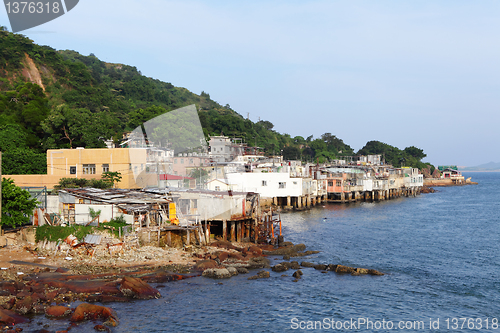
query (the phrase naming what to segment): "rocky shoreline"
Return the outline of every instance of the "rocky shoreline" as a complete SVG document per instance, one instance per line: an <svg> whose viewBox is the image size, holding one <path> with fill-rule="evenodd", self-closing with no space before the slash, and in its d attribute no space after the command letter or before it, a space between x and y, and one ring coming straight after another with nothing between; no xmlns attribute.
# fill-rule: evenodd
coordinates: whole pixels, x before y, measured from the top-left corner
<svg viewBox="0 0 500 333"><path fill-rule="evenodd" d="M22 330L18 325L34 319L33 315L44 315L48 318L68 321L67 331L85 320L101 321L93 327L98 331L110 331L119 323L119 319L110 307L94 304L101 303L128 302L162 297L157 288L168 282L200 276L216 279L226 279L239 274L248 274L253 270L260 270L248 280L270 278L269 268L275 272L296 271L291 275L296 283L302 278L302 269L310 268L320 270L324 273L333 272L339 274L364 275L384 275L374 269L356 268L333 264L320 264L303 261L290 261L291 259L318 253L320 251L306 251L306 245L285 242L276 247L272 245L247 243L232 243L225 241L214 241L209 246L191 247L183 250L142 247L125 252L91 259L84 251L56 255L48 252L31 250L32 254L49 261L52 265L39 263L42 259L31 261L19 261L11 268L3 268L0 272L0 331L9 332L18 332ZM270 257L284 260L272 267ZM50 332L44 327L37 332ZM76 302L83 302L75 307L71 306ZM23 251L30 251L26 246Z"/></svg>

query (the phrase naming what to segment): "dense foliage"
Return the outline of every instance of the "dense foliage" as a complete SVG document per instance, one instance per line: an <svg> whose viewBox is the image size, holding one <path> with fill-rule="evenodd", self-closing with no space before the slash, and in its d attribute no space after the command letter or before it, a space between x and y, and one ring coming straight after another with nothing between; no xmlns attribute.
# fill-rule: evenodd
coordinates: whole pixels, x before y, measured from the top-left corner
<svg viewBox="0 0 500 333"><path fill-rule="evenodd" d="M228 104L224 106L212 100L207 92L196 95L184 88L176 87L169 83L145 77L133 66L103 62L94 55L85 56L71 50L57 51L48 46L41 46L22 35L10 33L0 26L0 134L0 149L4 152L3 165L5 174L46 173L45 150L53 148L104 147L106 140L113 139L116 144L122 140L122 134L131 130L155 117L184 106L195 104L205 136L222 134L227 136L240 138L249 145L262 147L267 155L282 155L287 159L297 159L320 163L340 157L354 154L352 148L334 135L327 132L314 140L312 135L305 139L301 136L292 137L288 134L281 134L273 130L274 126L270 121L253 122L234 112ZM420 163L418 152L404 150L405 165ZM402 164L396 153L394 157L386 153L386 161L396 161L396 165ZM376 148L370 151L381 153Z"/></svg>
<svg viewBox="0 0 500 333"><path fill-rule="evenodd" d="M29 192L15 185L13 179L2 178L2 208L1 225L13 227L20 225L23 225L29 222L29 219L37 205L37 200L31 197Z"/></svg>
<svg viewBox="0 0 500 333"><path fill-rule="evenodd" d="M362 155L377 154L381 154L386 162L388 164L392 165L396 167L406 166L417 167L420 169L427 168L428 164L421 162L422 158L426 157L422 149L417 148L413 146L408 147L403 150L398 149L398 148L379 141L369 141L363 148L359 150L357 154Z"/></svg>

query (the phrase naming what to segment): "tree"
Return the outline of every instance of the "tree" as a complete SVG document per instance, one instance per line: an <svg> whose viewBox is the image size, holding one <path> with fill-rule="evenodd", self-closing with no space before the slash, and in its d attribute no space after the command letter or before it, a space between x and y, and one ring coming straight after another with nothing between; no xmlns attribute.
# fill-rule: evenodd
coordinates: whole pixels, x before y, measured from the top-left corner
<svg viewBox="0 0 500 333"><path fill-rule="evenodd" d="M1 224L7 226L15 227L16 226L25 224L29 222L29 218L33 215L33 211L36 207L38 202L36 199L32 198L28 191L22 189L14 184L13 180L9 178L2 178L2 215Z"/></svg>
<svg viewBox="0 0 500 333"><path fill-rule="evenodd" d="M204 183L208 177L208 171L202 168L196 168L191 171L190 176L196 180L201 183L200 185Z"/></svg>
<svg viewBox="0 0 500 333"><path fill-rule="evenodd" d="M111 187L114 187L114 184L120 182L122 178L121 173L119 172L113 172L107 171L102 174L101 179L107 182L111 183Z"/></svg>
<svg viewBox="0 0 500 333"><path fill-rule="evenodd" d="M269 131L273 129L274 127L274 126L271 122L267 121L262 121L262 120L257 123L261 125L265 128L265 129Z"/></svg>
<svg viewBox="0 0 500 333"><path fill-rule="evenodd" d="M297 160L299 159L301 154L299 149L297 147L291 146L285 146L282 153L283 155L283 159L286 160Z"/></svg>
<svg viewBox="0 0 500 333"><path fill-rule="evenodd" d="M88 148L100 148L105 147L103 140L112 138L114 133L113 128L116 122L105 112L93 113L89 110L84 108L76 109L71 109L65 106L61 106L52 110L50 115L42 123L42 127L48 136L45 141L46 148L71 148L81 146ZM61 142L68 142L65 146Z"/></svg>

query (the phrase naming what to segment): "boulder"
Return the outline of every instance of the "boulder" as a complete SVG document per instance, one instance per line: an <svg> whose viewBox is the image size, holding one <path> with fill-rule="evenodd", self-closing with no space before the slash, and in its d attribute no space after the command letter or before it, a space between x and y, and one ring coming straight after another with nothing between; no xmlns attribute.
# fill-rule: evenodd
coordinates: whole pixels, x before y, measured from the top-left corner
<svg viewBox="0 0 500 333"><path fill-rule="evenodd" d="M51 306L45 309L45 314L47 317L54 318L60 318L64 317L69 316L72 312L71 308L64 306L59 306L55 305L57 306Z"/></svg>
<svg viewBox="0 0 500 333"><path fill-rule="evenodd" d="M248 249L248 251L258 255L260 255L258 256L262 255L262 249L256 246L250 246Z"/></svg>
<svg viewBox="0 0 500 333"><path fill-rule="evenodd" d="M270 260L266 258L262 257L253 257L248 261L249 269L264 268L269 268L270 266Z"/></svg>
<svg viewBox="0 0 500 333"><path fill-rule="evenodd" d="M138 278L130 277L125 276L122 280L121 285L119 289L125 296L131 297L139 299L148 299L157 298L161 297L161 296L158 290L150 286L150 285Z"/></svg>
<svg viewBox="0 0 500 333"><path fill-rule="evenodd" d="M232 267L228 267L226 268L231 275L232 276L238 275L239 273L237 269L238 268Z"/></svg>
<svg viewBox="0 0 500 333"><path fill-rule="evenodd" d="M209 268L211 269L207 269L203 272L202 276L210 278L217 279L230 278L232 275L228 270L227 268Z"/></svg>
<svg viewBox="0 0 500 333"><path fill-rule="evenodd" d="M95 325L94 328L96 331L107 332L111 332L111 330L107 327L103 325Z"/></svg>
<svg viewBox="0 0 500 333"><path fill-rule="evenodd" d="M283 263L279 263L281 264L278 264L272 267L272 270L275 272L283 272L288 270L289 268L285 265Z"/></svg>
<svg viewBox="0 0 500 333"><path fill-rule="evenodd" d="M211 268L217 268L218 266L217 262L214 260L209 259L207 260L203 260L199 261L195 264L194 269L199 270L203 270Z"/></svg>
<svg viewBox="0 0 500 333"><path fill-rule="evenodd" d="M378 276L382 276L385 274L381 272L374 269L368 269L367 272L368 270L367 274Z"/></svg>
<svg viewBox="0 0 500 333"><path fill-rule="evenodd" d="M288 255L292 256L298 252L300 252L304 251L306 247L305 244L299 244L297 245L281 247L273 251L263 251L264 254L273 255Z"/></svg>
<svg viewBox="0 0 500 333"><path fill-rule="evenodd" d="M303 274L303 273L300 269L296 271L295 271L292 276L296 278L296 279L300 279Z"/></svg>
<svg viewBox="0 0 500 333"><path fill-rule="evenodd" d="M218 257L220 262L222 262L226 260L228 257L229 259L229 253L227 252L221 252Z"/></svg>
<svg viewBox="0 0 500 333"><path fill-rule="evenodd" d="M318 264L313 266L316 270L326 270L328 266L329 265L322 264Z"/></svg>
<svg viewBox="0 0 500 333"><path fill-rule="evenodd" d="M111 332L111 330L107 327L103 325L98 324L100 325L94 325L94 330L99 331Z"/></svg>
<svg viewBox="0 0 500 333"><path fill-rule="evenodd" d="M347 273L351 274L355 272L355 268L347 266L339 265L328 265L329 270L332 270L337 273Z"/></svg>
<svg viewBox="0 0 500 333"><path fill-rule="evenodd" d="M269 271L261 271L257 273L257 275L250 277L247 279L250 280L265 278L269 278L270 276L270 275Z"/></svg>
<svg viewBox="0 0 500 333"><path fill-rule="evenodd" d="M249 273L248 269L247 269L243 267L236 267L237 270L239 274L247 274Z"/></svg>
<svg viewBox="0 0 500 333"><path fill-rule="evenodd" d="M9 310L3 309L5 308L0 307L0 323L7 325L15 325L21 323L23 323L27 321L27 319Z"/></svg>
<svg viewBox="0 0 500 333"><path fill-rule="evenodd" d="M115 312L111 309L107 307L86 303L81 303L75 310L70 319L70 321L74 322L78 322L86 320L103 319L111 319L116 323L116 316Z"/></svg>
<svg viewBox="0 0 500 333"><path fill-rule="evenodd" d="M33 307L37 305L40 299L35 295L28 295L22 299L18 299L16 303L13 308L16 313L23 314L23 315L28 313L32 311Z"/></svg>
<svg viewBox="0 0 500 333"><path fill-rule="evenodd" d="M290 269L296 269L294 270L300 269L300 266L298 262L296 261L292 261L290 262L285 262L284 265L285 265Z"/></svg>
<svg viewBox="0 0 500 333"><path fill-rule="evenodd" d="M300 266L305 267L314 267L316 264L309 262L302 262L301 261Z"/></svg>

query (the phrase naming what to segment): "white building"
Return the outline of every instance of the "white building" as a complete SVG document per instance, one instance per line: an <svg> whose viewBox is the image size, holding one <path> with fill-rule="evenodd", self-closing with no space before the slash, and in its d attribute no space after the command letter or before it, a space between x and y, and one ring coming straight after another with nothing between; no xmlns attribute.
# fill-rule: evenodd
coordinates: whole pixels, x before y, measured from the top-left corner
<svg viewBox="0 0 500 333"><path fill-rule="evenodd" d="M260 173L230 173L226 175L227 182L232 185L234 191L259 193L262 197L274 198L272 197L285 197L289 196L294 197L298 197L303 195L303 178L291 178L288 173L268 173L262 172ZM310 179L309 184L305 187L309 189L312 188L312 179Z"/></svg>

